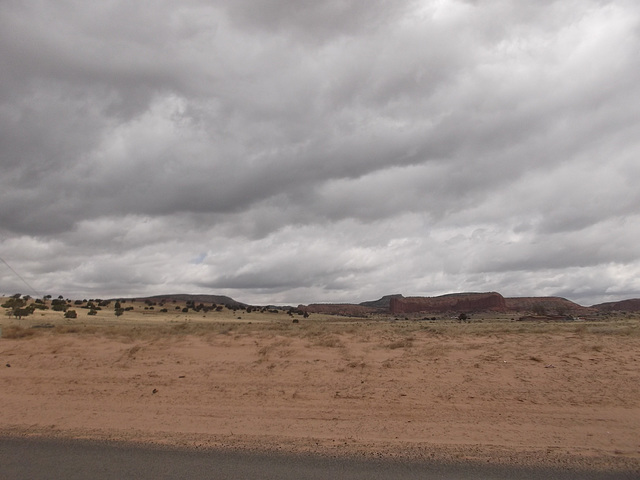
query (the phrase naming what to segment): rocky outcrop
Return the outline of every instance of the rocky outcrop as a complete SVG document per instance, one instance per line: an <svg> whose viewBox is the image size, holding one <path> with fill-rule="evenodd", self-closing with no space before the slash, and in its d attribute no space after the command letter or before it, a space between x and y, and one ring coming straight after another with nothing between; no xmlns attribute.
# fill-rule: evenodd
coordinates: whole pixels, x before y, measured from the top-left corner
<svg viewBox="0 0 640 480"><path fill-rule="evenodd" d="M506 312L505 298L497 292L489 292L487 293L467 293L451 294L434 297L392 297L390 300L390 313L394 314L407 313L435 313L454 312L463 313L485 311Z"/></svg>

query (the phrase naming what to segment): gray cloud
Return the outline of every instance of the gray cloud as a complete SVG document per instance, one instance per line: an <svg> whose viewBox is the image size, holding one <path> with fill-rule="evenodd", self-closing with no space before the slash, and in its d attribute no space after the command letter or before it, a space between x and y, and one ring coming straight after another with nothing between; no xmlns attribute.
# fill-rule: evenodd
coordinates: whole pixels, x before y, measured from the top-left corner
<svg viewBox="0 0 640 480"><path fill-rule="evenodd" d="M538 2L525 5L511 1L367 2L200 2L137 4L116 1L98 5L79 2L3 2L0 9L0 253L37 288L82 296L206 290L256 302L358 301L390 293L428 295L457 290L498 290L508 294L562 294L587 303L638 293L638 177L640 85L640 10L632 1ZM4 288L23 289L11 271L0 271Z"/></svg>

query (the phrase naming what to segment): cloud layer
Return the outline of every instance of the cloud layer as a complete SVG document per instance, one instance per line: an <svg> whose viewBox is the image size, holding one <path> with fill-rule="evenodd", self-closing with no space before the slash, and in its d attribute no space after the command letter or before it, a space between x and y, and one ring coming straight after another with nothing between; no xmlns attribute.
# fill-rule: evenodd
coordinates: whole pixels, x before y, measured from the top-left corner
<svg viewBox="0 0 640 480"><path fill-rule="evenodd" d="M39 292L81 297L154 294L174 292L227 294L251 304L370 300L385 294L433 295L455 291L499 291L506 295L561 295L584 304L640 295L640 136L640 6L630 0L516 2L507 0L327 2L273 1L92 2L62 1L50 3L27 1L0 4L0 255ZM23 292L26 286L2 264L0 277L3 293Z"/></svg>

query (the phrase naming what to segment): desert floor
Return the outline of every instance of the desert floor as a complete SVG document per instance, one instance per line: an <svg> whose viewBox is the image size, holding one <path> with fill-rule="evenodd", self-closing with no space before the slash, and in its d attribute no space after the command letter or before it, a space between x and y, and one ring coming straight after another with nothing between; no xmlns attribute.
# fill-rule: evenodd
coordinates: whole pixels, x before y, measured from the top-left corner
<svg viewBox="0 0 640 480"><path fill-rule="evenodd" d="M238 448L327 454L465 460L596 469L640 469L640 336L638 319L612 323L526 324L506 320L461 324L449 322L301 319L295 324L283 314L266 320L254 314L236 320L178 319L107 325L94 319L62 320L5 320L0 345L0 435L106 439L199 448ZM50 328L20 328L29 323Z"/></svg>

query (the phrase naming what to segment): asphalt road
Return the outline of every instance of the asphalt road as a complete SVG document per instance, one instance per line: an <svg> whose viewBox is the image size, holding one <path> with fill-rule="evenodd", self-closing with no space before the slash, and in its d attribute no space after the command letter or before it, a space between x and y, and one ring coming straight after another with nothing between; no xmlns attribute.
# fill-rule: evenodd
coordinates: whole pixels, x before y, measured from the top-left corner
<svg viewBox="0 0 640 480"><path fill-rule="evenodd" d="M242 452L200 451L154 448L142 448L99 442L0 438L0 480L71 480L138 479L142 480L185 479L195 480L210 479L248 480L350 479L374 480L385 479L499 480L577 480L638 479L637 473L620 473L568 472L547 469L543 470L517 469L464 464L450 465L426 462L402 462L289 455L261 454Z"/></svg>

